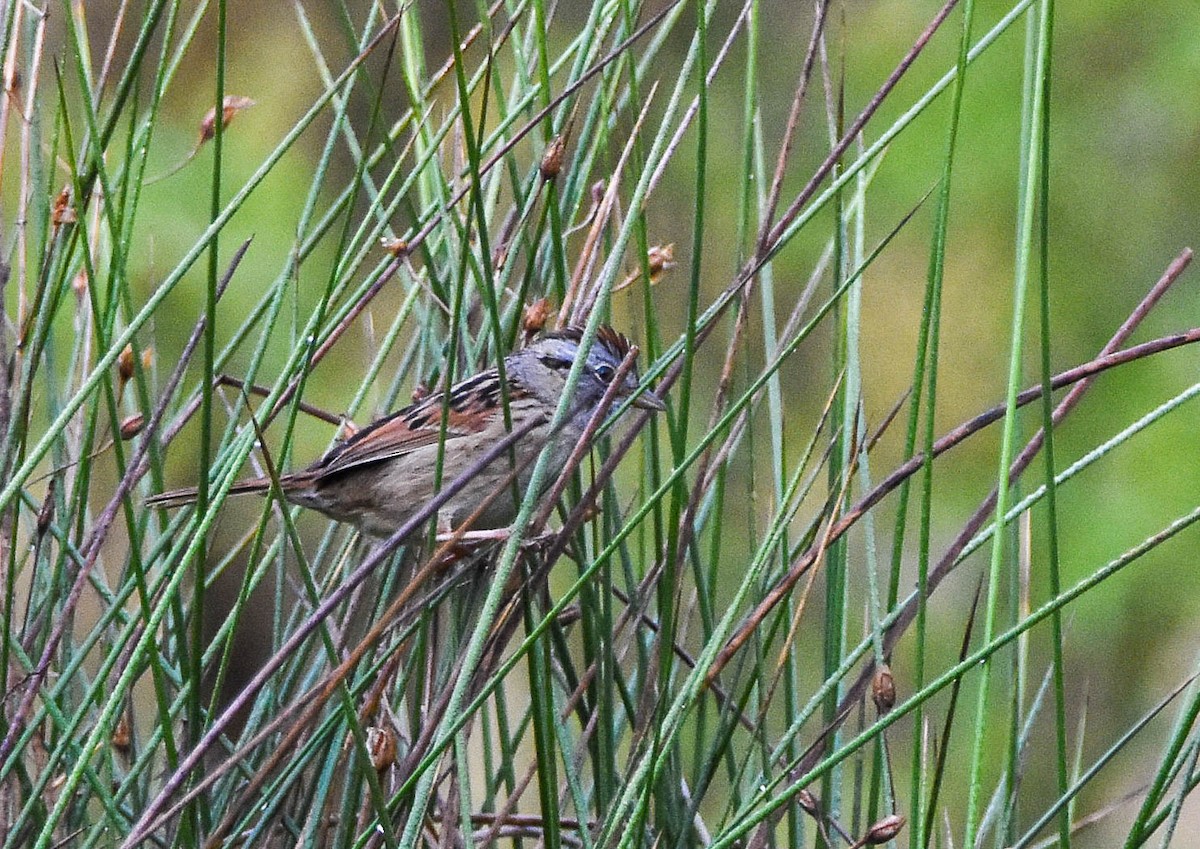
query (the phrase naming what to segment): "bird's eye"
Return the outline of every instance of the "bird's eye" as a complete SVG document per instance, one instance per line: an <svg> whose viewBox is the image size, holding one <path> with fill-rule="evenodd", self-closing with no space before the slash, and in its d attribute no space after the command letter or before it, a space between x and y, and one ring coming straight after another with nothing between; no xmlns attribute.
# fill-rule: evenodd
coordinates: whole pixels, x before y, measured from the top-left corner
<svg viewBox="0 0 1200 849"><path fill-rule="evenodd" d="M615 370L610 364L601 364L595 368L594 372L597 378L602 382L606 384L612 381L615 374Z"/></svg>

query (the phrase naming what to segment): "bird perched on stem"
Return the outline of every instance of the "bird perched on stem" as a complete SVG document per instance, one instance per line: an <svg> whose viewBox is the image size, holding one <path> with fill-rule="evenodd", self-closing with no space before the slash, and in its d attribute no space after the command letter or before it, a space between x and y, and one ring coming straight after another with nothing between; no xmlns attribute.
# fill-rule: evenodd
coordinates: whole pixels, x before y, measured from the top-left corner
<svg viewBox="0 0 1200 849"><path fill-rule="evenodd" d="M484 371L376 421L343 440L305 470L278 476L282 493L288 501L355 525L367 534L386 538L415 515L443 485L469 470L508 434L538 421L510 450L486 465L438 510L438 525L443 528L458 527L517 470L517 486L496 496L472 524L477 530L506 527L515 516L537 456L549 443L551 468L562 468L582 437L588 423L632 349L628 338L604 325L589 350L563 425L551 428L571 368L580 355L581 329L574 327L550 333L505 358L503 382L498 369ZM632 407L654 411L666 409L662 401L649 389L640 389L636 367L628 369L616 391L616 403L632 397ZM198 489L193 487L155 494L145 502L152 507L179 507L196 501ZM234 482L230 494L267 493L273 484L269 476Z"/></svg>

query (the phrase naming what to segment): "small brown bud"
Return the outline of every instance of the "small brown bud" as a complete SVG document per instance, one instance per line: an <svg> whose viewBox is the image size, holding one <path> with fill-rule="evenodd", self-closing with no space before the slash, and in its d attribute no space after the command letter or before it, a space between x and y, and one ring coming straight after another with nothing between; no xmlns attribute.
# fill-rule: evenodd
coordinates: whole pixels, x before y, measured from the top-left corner
<svg viewBox="0 0 1200 849"><path fill-rule="evenodd" d="M111 737L111 744L120 754L127 754L131 747L132 743L132 736L131 729L127 714L123 712L119 717Z"/></svg>
<svg viewBox="0 0 1200 849"><path fill-rule="evenodd" d="M64 224L73 223L78 219L74 208L70 205L71 197L71 187L68 185L63 188L55 199L52 210L52 223L56 228Z"/></svg>
<svg viewBox="0 0 1200 849"><path fill-rule="evenodd" d="M403 239L384 237L380 239L380 246L388 253L397 258L401 258L405 256L409 253L409 246L407 241Z"/></svg>
<svg viewBox="0 0 1200 849"><path fill-rule="evenodd" d="M598 180L591 186L591 198L594 204L599 204L603 200L607 187L604 180Z"/></svg>
<svg viewBox="0 0 1200 849"><path fill-rule="evenodd" d="M394 733L388 729L377 726L367 728L367 747L373 768L378 772L383 772L395 763L397 751L396 739Z"/></svg>
<svg viewBox="0 0 1200 849"><path fill-rule="evenodd" d="M145 416L138 412L127 417L121 422L119 431L122 441L128 441L141 432L145 424Z"/></svg>
<svg viewBox="0 0 1200 849"><path fill-rule="evenodd" d="M878 845L889 842L896 837L904 826L906 821L903 816L892 814L876 822L868 831L862 840L863 845Z"/></svg>
<svg viewBox="0 0 1200 849"><path fill-rule="evenodd" d="M122 385L128 382L134 375L134 358L133 349L131 344L127 344L118 357L117 362L119 379Z"/></svg>
<svg viewBox="0 0 1200 849"><path fill-rule="evenodd" d="M543 330L551 312L551 305L549 300L544 297L525 306L522 319L522 328L528 340Z"/></svg>
<svg viewBox="0 0 1200 849"><path fill-rule="evenodd" d="M360 430L354 422L347 418L343 417L338 430L337 438L342 441L349 439L355 435Z"/></svg>
<svg viewBox="0 0 1200 849"><path fill-rule="evenodd" d="M241 111L255 105L255 101L247 97L232 95L228 95L223 98L222 111L222 128L228 127L235 116ZM200 126L200 136L199 145L213 138L215 134L216 116L215 118L215 108L209 110L204 117Z"/></svg>
<svg viewBox="0 0 1200 849"><path fill-rule="evenodd" d="M553 180L561 173L565 150L565 139L560 135L551 139L544 152L539 168L542 179L548 182Z"/></svg>
<svg viewBox="0 0 1200 849"><path fill-rule="evenodd" d="M72 288L77 298L81 299L86 296L88 290L89 280L86 269L79 271L72 280Z"/></svg>
<svg viewBox="0 0 1200 849"><path fill-rule="evenodd" d="M890 711L896 702L896 691L894 678L890 668L887 664L881 664L874 674L872 681L872 697L877 710L881 715Z"/></svg>
<svg viewBox="0 0 1200 849"><path fill-rule="evenodd" d="M797 795L797 803L804 812L817 819L820 817L820 806L815 796L808 789L802 789Z"/></svg>
<svg viewBox="0 0 1200 849"><path fill-rule="evenodd" d="M411 394L413 403L417 403L428 397L432 392L431 387L425 382L421 380L414 388Z"/></svg>

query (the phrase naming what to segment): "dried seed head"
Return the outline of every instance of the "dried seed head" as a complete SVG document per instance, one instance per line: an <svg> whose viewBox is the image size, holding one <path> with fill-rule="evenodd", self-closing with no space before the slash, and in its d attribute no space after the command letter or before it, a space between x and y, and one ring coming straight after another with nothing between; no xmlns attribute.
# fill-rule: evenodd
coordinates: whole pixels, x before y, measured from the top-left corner
<svg viewBox="0 0 1200 849"><path fill-rule="evenodd" d="M222 128L228 127L235 116L241 111L255 105L255 100L242 96L228 95L223 98L222 111ZM203 144L214 137L216 124L215 109L210 109L204 117L201 123L199 144Z"/></svg>
<svg viewBox="0 0 1200 849"><path fill-rule="evenodd" d="M646 267L648 271L648 279L651 286L658 284L666 273L675 267L674 254L674 243L663 245L655 245L648 249L646 259ZM635 270L630 272L617 284L613 288L614 293L625 289L642 279L641 265Z"/></svg>
<svg viewBox="0 0 1200 849"><path fill-rule="evenodd" d="M892 814L876 822L868 831L862 841L864 845L878 845L889 842L897 836L905 824L906 820L903 816Z"/></svg>
<svg viewBox="0 0 1200 849"><path fill-rule="evenodd" d="M395 763L397 751L395 736L391 730L377 726L372 726L367 729L367 747L373 768L378 772L383 772Z"/></svg>
<svg viewBox="0 0 1200 849"><path fill-rule="evenodd" d="M663 273L675 267L674 254L674 242L664 245L657 245L650 247L647 254L648 266L651 277L651 283L657 283Z"/></svg>
<svg viewBox="0 0 1200 849"><path fill-rule="evenodd" d="M814 818L820 818L820 809L819 804L815 796L808 789L802 789L797 795L797 802L801 809Z"/></svg>
<svg viewBox="0 0 1200 849"><path fill-rule="evenodd" d="M397 258L402 258L408 255L409 251L408 241L397 238L384 237L380 239L380 246L388 253Z"/></svg>
<svg viewBox="0 0 1200 849"><path fill-rule="evenodd" d="M120 436L123 441L127 441L131 439L141 432L145 424L145 418L143 414L139 413L135 413L125 418L120 425Z"/></svg>
<svg viewBox="0 0 1200 849"><path fill-rule="evenodd" d="M887 664L881 664L872 678L872 697L877 710L881 715L890 711L895 704L896 692L894 678L890 668Z"/></svg>
<svg viewBox="0 0 1200 849"><path fill-rule="evenodd" d="M598 180L591 186L591 197L593 204L599 204L603 199L607 188L605 180Z"/></svg>
<svg viewBox="0 0 1200 849"><path fill-rule="evenodd" d="M544 152L539 168L542 179L548 182L553 180L561 173L565 150L565 139L560 135L551 139Z"/></svg>
<svg viewBox="0 0 1200 849"><path fill-rule="evenodd" d="M77 219L76 210L70 205L71 197L71 187L68 185L63 188L58 195L55 200L52 211L52 222L55 227L70 223L74 223Z"/></svg>
<svg viewBox="0 0 1200 849"><path fill-rule="evenodd" d="M111 743L115 750L122 754L127 754L131 748L132 742L132 736L131 729L127 714L123 712L119 717L111 737Z"/></svg>
<svg viewBox="0 0 1200 849"><path fill-rule="evenodd" d="M87 295L89 280L86 269L79 271L72 280L72 288L77 298L81 299Z"/></svg>

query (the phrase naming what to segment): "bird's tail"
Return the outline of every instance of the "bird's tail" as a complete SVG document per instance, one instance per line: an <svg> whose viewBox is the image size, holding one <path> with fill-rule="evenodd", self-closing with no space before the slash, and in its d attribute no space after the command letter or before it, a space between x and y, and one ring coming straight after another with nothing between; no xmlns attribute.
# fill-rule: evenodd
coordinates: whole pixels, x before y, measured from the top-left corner
<svg viewBox="0 0 1200 849"><path fill-rule="evenodd" d="M196 502L198 495L198 487L188 487L168 491L151 496L145 499L145 506L153 508L159 507L169 509L186 506ZM270 489L271 481L270 477L261 477L234 482L229 491L230 495L265 493ZM286 476L280 480L285 492L289 490L290 478Z"/></svg>

